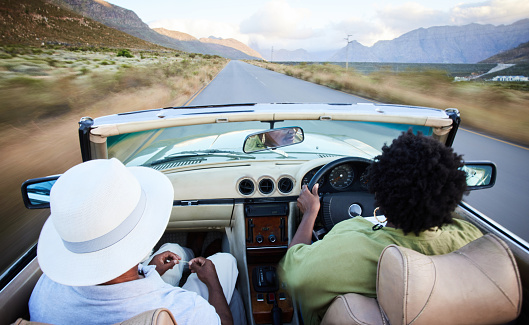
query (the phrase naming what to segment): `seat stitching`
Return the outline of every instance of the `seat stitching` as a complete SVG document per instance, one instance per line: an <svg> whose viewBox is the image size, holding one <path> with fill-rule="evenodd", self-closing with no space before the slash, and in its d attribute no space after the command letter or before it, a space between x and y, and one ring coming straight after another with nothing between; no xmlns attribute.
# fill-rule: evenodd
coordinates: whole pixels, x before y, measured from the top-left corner
<svg viewBox="0 0 529 325"><path fill-rule="evenodd" d="M342 302L347 310L348 313L357 323L365 325L371 325L368 323L366 323L356 317L356 316L349 305L346 301L345 297L341 298L342 297L338 298L343 301Z"/></svg>
<svg viewBox="0 0 529 325"><path fill-rule="evenodd" d="M404 259L406 271L406 277L404 283L404 292L405 302L403 306L403 318L407 320L407 313L408 293L408 286L409 282L408 280L410 275L409 260L409 256L408 254L404 254L399 250L400 253L404 255L405 259Z"/></svg>
<svg viewBox="0 0 529 325"><path fill-rule="evenodd" d="M430 262L433 266L434 274L434 282L433 286L430 291L429 294L428 298L419 312L408 324L413 324L422 314L425 310L435 290L437 282L437 270L436 265L433 261L431 257L428 257L430 261Z"/></svg>
<svg viewBox="0 0 529 325"><path fill-rule="evenodd" d="M461 252L456 251L453 253L455 253L463 257L470 262L474 266L487 278L496 286L511 304L512 306L517 308L517 307L514 302L513 302L509 296L498 283L485 272L483 268L482 268L475 262L469 257ZM512 266L512 262L511 260L511 264Z"/></svg>
<svg viewBox="0 0 529 325"><path fill-rule="evenodd" d="M388 324L386 323L385 314L383 311L381 306L378 302L378 300L376 300L376 302L378 306L379 311L382 319L383 325L384 325Z"/></svg>

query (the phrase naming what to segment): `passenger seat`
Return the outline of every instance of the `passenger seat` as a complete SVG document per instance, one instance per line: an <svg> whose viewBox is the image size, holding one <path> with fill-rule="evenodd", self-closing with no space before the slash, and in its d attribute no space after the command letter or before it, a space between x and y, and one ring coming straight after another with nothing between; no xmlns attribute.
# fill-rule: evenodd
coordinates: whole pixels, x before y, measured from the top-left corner
<svg viewBox="0 0 529 325"><path fill-rule="evenodd" d="M153 310L144 312L125 321L118 323L113 325L177 325L177 324L171 312L167 309L163 308ZM13 325L48 325L50 324L29 321L19 318Z"/></svg>
<svg viewBox="0 0 529 325"><path fill-rule="evenodd" d="M321 325L340 324L364 324L390 325L412 324L416 325L427 324L504 324L517 318L521 312L522 298L522 285L515 258L507 245L499 238L490 233L451 253L443 255L427 256L412 250L394 245L390 245L384 249L379 260L376 285L377 299L353 293L338 296L334 299L323 318Z"/></svg>

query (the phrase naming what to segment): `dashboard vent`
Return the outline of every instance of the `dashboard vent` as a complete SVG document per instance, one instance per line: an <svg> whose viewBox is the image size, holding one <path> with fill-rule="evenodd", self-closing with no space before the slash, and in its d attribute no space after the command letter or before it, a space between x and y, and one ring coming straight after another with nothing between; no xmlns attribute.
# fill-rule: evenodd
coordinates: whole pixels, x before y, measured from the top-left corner
<svg viewBox="0 0 529 325"><path fill-rule="evenodd" d="M291 192L294 186L292 179L291 179L288 177L282 177L278 182L278 189L281 193L286 194Z"/></svg>
<svg viewBox="0 0 529 325"><path fill-rule="evenodd" d="M269 194L273 192L274 188L274 183L271 179L267 178L263 178L259 183L259 191L263 194Z"/></svg>
<svg viewBox="0 0 529 325"><path fill-rule="evenodd" d="M318 154L320 158L335 157L339 156L341 155L331 154Z"/></svg>
<svg viewBox="0 0 529 325"><path fill-rule="evenodd" d="M187 160L183 161L171 162L163 164L155 165L150 168L152 168L156 170L163 170L182 166L198 164L204 161L206 159L199 159L195 160Z"/></svg>
<svg viewBox="0 0 529 325"><path fill-rule="evenodd" d="M240 181L238 186L239 192L243 195L250 195L254 192L255 188L255 186L252 180L248 179L244 179Z"/></svg>

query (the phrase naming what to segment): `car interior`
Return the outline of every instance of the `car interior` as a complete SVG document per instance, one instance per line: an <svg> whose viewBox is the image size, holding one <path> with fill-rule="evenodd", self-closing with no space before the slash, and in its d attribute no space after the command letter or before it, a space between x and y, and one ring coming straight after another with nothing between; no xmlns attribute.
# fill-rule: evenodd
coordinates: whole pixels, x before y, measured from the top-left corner
<svg viewBox="0 0 529 325"><path fill-rule="evenodd" d="M158 161L153 168L161 170L173 184L175 194L171 216L165 232L154 250L166 243L177 243L183 246L194 246L204 256L220 251L230 253L236 258L239 275L236 288L242 298L247 324L303 324L299 305L278 276L277 269L302 218L296 202L303 185L313 186L318 182L321 199L321 209L313 233L313 241L320 240L335 224L349 218L374 216L374 195L368 192L364 174L370 162L369 154L355 156L321 155L315 159L278 159L274 161L257 159L177 164L173 161ZM321 324L452 324L457 323L474 324L515 322L521 324L529 321L522 297L528 281L529 256L523 241L519 241L493 221L462 203L453 213L454 217L470 221L487 235L450 254L435 256L426 256L394 245L387 248L379 259L377 283L378 300L350 293L335 297ZM28 301L35 284L42 273L33 252L14 278L0 291L0 324L10 324L21 318L29 321ZM493 187L496 174L495 164L485 162L467 163L467 174L473 175L470 190ZM41 188L51 188L50 182L57 180L58 176L29 180L21 186L26 207L39 208L46 207L46 202L41 197ZM174 320L167 310L156 310L141 316L139 324L173 324ZM189 193L200 194L200 198L190 197Z"/></svg>
<svg viewBox="0 0 529 325"><path fill-rule="evenodd" d="M322 194L322 212L314 234L315 241L343 217L345 208L348 217L371 216L374 203L373 197L367 191L363 174L369 162L365 158L351 157L340 158L328 157L268 170L265 175L261 174L265 167L258 162L236 168L232 174L226 173L207 175L212 181L221 181L218 177L236 179L232 187L235 198L230 202L210 200L187 201L178 199L185 191L194 190L192 180L197 171L191 169L167 174L175 186L175 201L170 221L156 248L167 242L183 245L194 245L190 239L203 236L199 250L205 256L218 251L229 252L237 259L239 274L237 289L243 299L248 324L303 324L298 306L275 272L279 262L285 253L301 217L295 203L302 185L320 183ZM510 249L498 236L488 235L456 252L443 256L428 257L399 247L388 248L380 258L377 286L378 300L350 293L336 298L323 320L323 324L345 323L350 324L406 324L416 319L428 324L437 317L449 317L445 323L453 323L463 319L468 323L505 323L516 318L521 312L522 285L516 260ZM2 306L2 317L10 322L19 317L28 319L27 302L32 289L41 273L34 259L6 289L12 298ZM339 173L349 177L341 177L339 182L329 183ZM170 317L158 317L156 321L171 321ZM189 187L179 189L178 184L190 184ZM468 305L475 309L468 317ZM428 271L429 277L416 275ZM211 187L209 191L226 190ZM383 281L397 278L403 281ZM455 217L466 217L456 212ZM347 208L356 205L356 210Z"/></svg>

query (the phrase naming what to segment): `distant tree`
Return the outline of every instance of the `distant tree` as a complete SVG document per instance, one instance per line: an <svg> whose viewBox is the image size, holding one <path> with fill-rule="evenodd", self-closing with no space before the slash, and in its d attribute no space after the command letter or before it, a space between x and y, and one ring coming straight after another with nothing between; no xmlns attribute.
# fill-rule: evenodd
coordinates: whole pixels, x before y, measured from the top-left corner
<svg viewBox="0 0 529 325"><path fill-rule="evenodd" d="M120 57L120 56L130 58L134 57L134 56L131 52L130 50L126 49L122 49L117 52L117 56Z"/></svg>

